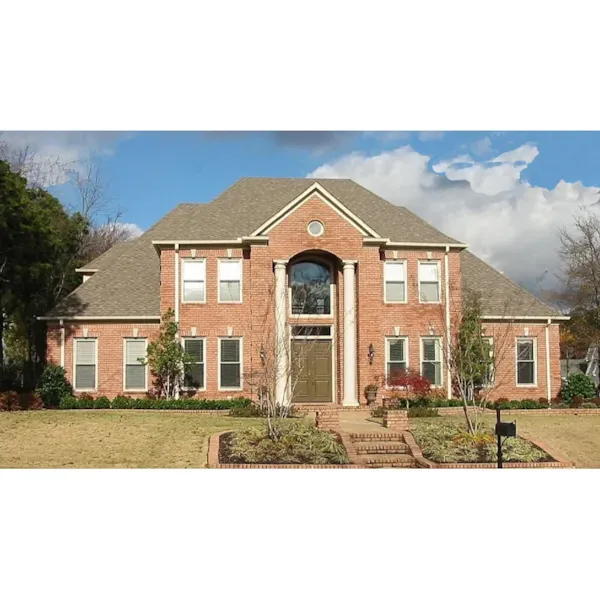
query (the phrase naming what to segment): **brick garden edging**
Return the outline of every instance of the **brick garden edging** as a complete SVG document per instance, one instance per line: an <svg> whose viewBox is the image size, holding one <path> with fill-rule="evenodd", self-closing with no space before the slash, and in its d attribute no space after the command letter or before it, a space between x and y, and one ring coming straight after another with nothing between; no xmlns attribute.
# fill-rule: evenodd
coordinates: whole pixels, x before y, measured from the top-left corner
<svg viewBox="0 0 600 600"><path fill-rule="evenodd" d="M410 452L420 468L451 469L497 469L496 463L436 463L425 458L410 431L406 431L403 435ZM525 463L505 462L502 468L574 468L574 464L541 442L529 436L521 435L520 437L534 444L551 456L555 460L548 462L539 462Z"/></svg>
<svg viewBox="0 0 600 600"><path fill-rule="evenodd" d="M323 465L309 464L251 464L219 463L219 455L220 437L233 431L225 431L210 435L206 468L237 469L307 469L337 469L360 468L366 468L366 466L361 464L355 464L354 460L358 461L358 456L351 442L349 435L341 431L335 431L331 432L339 435L349 458L351 464L327 464Z"/></svg>

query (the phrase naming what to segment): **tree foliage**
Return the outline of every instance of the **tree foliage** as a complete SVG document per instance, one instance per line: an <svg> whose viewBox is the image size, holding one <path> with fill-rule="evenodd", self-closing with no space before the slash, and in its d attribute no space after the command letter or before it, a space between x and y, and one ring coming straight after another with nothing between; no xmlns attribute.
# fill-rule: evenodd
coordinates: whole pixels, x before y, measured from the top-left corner
<svg viewBox="0 0 600 600"><path fill-rule="evenodd" d="M194 358L186 352L178 339L178 325L174 320L174 311L170 309L163 315L160 333L156 340L148 344L146 359L141 360L142 364L148 364L155 379L155 385L160 398L171 399L176 396L183 383L185 372L194 362Z"/></svg>

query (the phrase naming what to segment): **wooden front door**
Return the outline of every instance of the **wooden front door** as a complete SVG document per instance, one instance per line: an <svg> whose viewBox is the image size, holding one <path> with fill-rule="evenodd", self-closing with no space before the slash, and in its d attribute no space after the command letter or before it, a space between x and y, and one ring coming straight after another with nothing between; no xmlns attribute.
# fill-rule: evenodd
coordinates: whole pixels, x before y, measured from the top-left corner
<svg viewBox="0 0 600 600"><path fill-rule="evenodd" d="M332 340L310 339L311 340L292 340L292 385L295 385L292 402L316 402L320 403L333 401L332 392Z"/></svg>

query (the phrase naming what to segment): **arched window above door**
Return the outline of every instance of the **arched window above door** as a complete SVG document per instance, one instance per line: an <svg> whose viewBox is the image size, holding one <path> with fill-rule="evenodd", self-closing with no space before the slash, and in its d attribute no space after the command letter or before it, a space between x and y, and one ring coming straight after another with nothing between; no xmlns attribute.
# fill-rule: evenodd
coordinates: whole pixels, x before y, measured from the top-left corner
<svg viewBox="0 0 600 600"><path fill-rule="evenodd" d="M291 307L292 314L313 315L331 315L331 300L332 280L331 269L326 265L314 260L303 260L293 263L290 267Z"/></svg>

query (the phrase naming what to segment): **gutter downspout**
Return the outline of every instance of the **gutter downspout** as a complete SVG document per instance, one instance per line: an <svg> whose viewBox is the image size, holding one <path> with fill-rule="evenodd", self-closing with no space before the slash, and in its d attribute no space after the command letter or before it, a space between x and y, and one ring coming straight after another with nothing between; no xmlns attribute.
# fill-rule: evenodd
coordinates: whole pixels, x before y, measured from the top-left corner
<svg viewBox="0 0 600 600"><path fill-rule="evenodd" d="M174 262L175 260L174 269L174 318L175 322L179 327L179 291L180 287L179 282L180 277L179 274L180 267L179 252L179 243L175 243L174 246ZM177 386L175 390L175 398L179 400L179 386ZM174 338L179 339L179 332L178 330Z"/></svg>
<svg viewBox="0 0 600 600"><path fill-rule="evenodd" d="M445 285L445 308L446 330L446 350L447 372L447 398L449 401L452 397L452 391L451 370L449 365L450 349L450 313L449 300L450 296L449 289L449 246L446 246L445 250L444 261Z"/></svg>
<svg viewBox="0 0 600 600"><path fill-rule="evenodd" d="M61 335L60 358L60 365L64 370L65 366L65 333L64 320L60 318L59 325L60 323Z"/></svg>
<svg viewBox="0 0 600 600"><path fill-rule="evenodd" d="M546 377L547 397L549 404L549 409L551 405L552 392L551 387L550 361L550 347L549 332L549 328L551 324L551 320L549 317L545 330L545 336L546 358Z"/></svg>

